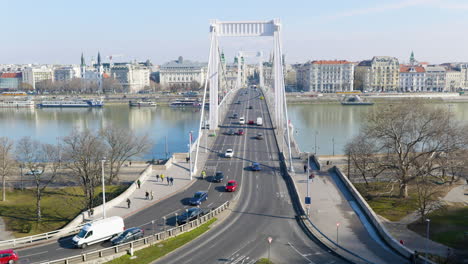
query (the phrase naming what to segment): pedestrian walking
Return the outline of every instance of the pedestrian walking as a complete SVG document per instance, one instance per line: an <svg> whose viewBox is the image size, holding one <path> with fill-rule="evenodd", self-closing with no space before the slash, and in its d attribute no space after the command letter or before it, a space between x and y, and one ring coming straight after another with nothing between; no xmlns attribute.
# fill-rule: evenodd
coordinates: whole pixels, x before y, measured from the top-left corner
<svg viewBox="0 0 468 264"><path fill-rule="evenodd" d="M147 191L146 190L145 195L146 200L149 200L149 192Z"/></svg>
<svg viewBox="0 0 468 264"><path fill-rule="evenodd" d="M141 182L139 178L137 181L137 186L139 190L141 187Z"/></svg>
<svg viewBox="0 0 468 264"><path fill-rule="evenodd" d="M131 203L130 199L128 197L126 201L127 202L128 208L129 209L130 209Z"/></svg>
<svg viewBox="0 0 468 264"><path fill-rule="evenodd" d="M129 163L129 166L133 165L132 164L131 160Z"/></svg>
<svg viewBox="0 0 468 264"><path fill-rule="evenodd" d="M154 198L154 193L155 192L151 191L151 200L155 199Z"/></svg>
<svg viewBox="0 0 468 264"><path fill-rule="evenodd" d="M308 172L307 171L307 169L308 167L306 163L304 166L304 173Z"/></svg>
<svg viewBox="0 0 468 264"><path fill-rule="evenodd" d="M157 183L159 181L160 175L158 173L156 176Z"/></svg>
<svg viewBox="0 0 468 264"><path fill-rule="evenodd" d="M161 174L160 177L161 177L161 181L164 182L164 174Z"/></svg>
<svg viewBox="0 0 468 264"><path fill-rule="evenodd" d="M170 178L172 177L167 177L167 185L171 184L170 183Z"/></svg>
<svg viewBox="0 0 468 264"><path fill-rule="evenodd" d="M202 178L205 178L206 176L206 172L204 169L202 172Z"/></svg>
<svg viewBox="0 0 468 264"><path fill-rule="evenodd" d="M175 178L171 177L170 178L171 185L173 185L174 179Z"/></svg>
<svg viewBox="0 0 468 264"><path fill-rule="evenodd" d="M190 159L189 157L186 157L186 161L187 163L191 160Z"/></svg>

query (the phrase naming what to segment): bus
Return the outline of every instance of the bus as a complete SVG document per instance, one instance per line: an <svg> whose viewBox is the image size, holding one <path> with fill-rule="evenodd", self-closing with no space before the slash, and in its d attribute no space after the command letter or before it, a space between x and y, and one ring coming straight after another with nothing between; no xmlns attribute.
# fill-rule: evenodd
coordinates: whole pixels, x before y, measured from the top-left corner
<svg viewBox="0 0 468 264"><path fill-rule="evenodd" d="M5 96L26 96L27 94L26 92L18 91L9 91L7 92L2 92L2 94L0 95Z"/></svg>

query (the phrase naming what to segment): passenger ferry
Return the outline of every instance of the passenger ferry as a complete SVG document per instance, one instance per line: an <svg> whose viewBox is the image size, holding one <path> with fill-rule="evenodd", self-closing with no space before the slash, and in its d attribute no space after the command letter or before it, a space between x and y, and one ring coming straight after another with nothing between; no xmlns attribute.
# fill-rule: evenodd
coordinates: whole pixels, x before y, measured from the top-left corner
<svg viewBox="0 0 468 264"><path fill-rule="evenodd" d="M44 101L40 104L37 105L42 108L51 107L59 108L74 107L101 107L105 106L103 100L99 100L94 99L90 100L83 100L63 101Z"/></svg>
<svg viewBox="0 0 468 264"><path fill-rule="evenodd" d="M202 105L200 101L196 99L186 99L188 98L181 100L177 100L170 103L170 107L183 108L201 108Z"/></svg>
<svg viewBox="0 0 468 264"><path fill-rule="evenodd" d="M158 105L154 102L150 101L129 101L129 106L132 107L155 107Z"/></svg>
<svg viewBox="0 0 468 264"><path fill-rule="evenodd" d="M0 108L34 108L35 104L34 105L34 101L28 100L24 100L26 101L0 101Z"/></svg>

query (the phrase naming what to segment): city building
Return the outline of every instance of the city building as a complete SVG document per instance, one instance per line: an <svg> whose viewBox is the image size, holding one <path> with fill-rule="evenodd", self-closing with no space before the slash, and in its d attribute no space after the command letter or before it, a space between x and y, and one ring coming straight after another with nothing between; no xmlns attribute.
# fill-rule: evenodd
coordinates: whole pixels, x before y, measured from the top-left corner
<svg viewBox="0 0 468 264"><path fill-rule="evenodd" d="M425 71L424 67L415 65L400 65L399 81L400 83L400 90L404 92L417 92L426 91L425 82Z"/></svg>
<svg viewBox="0 0 468 264"><path fill-rule="evenodd" d="M20 72L6 72L4 73L0 73L0 90L20 90L22 81L22 73Z"/></svg>
<svg viewBox="0 0 468 264"><path fill-rule="evenodd" d="M150 85L150 70L148 67L137 64L126 63L124 64L114 64L111 68L111 77L115 79L123 86L124 90L131 93L135 93L141 90Z"/></svg>
<svg viewBox="0 0 468 264"><path fill-rule="evenodd" d="M455 92L462 88L462 75L460 70L456 68L446 67L445 84L444 91L453 92Z"/></svg>
<svg viewBox="0 0 468 264"><path fill-rule="evenodd" d="M299 67L297 74L297 83L299 88L305 91L326 93L330 93L346 91L352 91L354 88L353 81L354 83L354 64L345 60L321 60L317 61L308 62Z"/></svg>
<svg viewBox="0 0 468 264"><path fill-rule="evenodd" d="M53 69L50 67L44 65L42 66L33 66L25 67L23 71L22 78L23 76L23 82L29 84L32 88L34 91L36 88L36 84L42 81L48 80L52 80L53 82Z"/></svg>
<svg viewBox="0 0 468 264"><path fill-rule="evenodd" d="M425 91L441 92L445 90L446 84L445 82L446 78L446 69L442 66L426 65L428 66L424 66L426 74L425 75Z"/></svg>
<svg viewBox="0 0 468 264"><path fill-rule="evenodd" d="M400 69L398 59L394 57L384 56L376 56L371 60L366 60L361 62L356 66L355 73L355 80L357 89L361 90L376 91L381 91L385 92L392 91L397 91L399 88L399 77Z"/></svg>
<svg viewBox="0 0 468 264"><path fill-rule="evenodd" d="M81 78L81 72L80 67L71 65L72 66L65 66L59 67L54 69L54 80L57 81L61 81L66 82L71 80L75 78Z"/></svg>
<svg viewBox="0 0 468 264"><path fill-rule="evenodd" d="M163 87L168 88L172 86L190 87L191 82L197 82L200 84L202 84L206 74L207 68L207 64L203 63L193 62L188 60L184 60L181 55L177 60L171 61L161 65L160 70L160 82Z"/></svg>

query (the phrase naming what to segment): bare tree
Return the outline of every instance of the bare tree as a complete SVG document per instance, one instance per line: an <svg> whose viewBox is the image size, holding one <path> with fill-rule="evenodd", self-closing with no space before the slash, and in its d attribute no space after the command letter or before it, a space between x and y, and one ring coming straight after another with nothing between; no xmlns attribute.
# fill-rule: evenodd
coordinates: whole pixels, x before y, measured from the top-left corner
<svg viewBox="0 0 468 264"><path fill-rule="evenodd" d="M359 173L362 177L368 186L368 177L375 178L379 175L384 172L386 168L380 162L378 155L379 151L378 146L373 140L361 134L352 139L352 141L345 145L345 152L350 160L349 165L354 167Z"/></svg>
<svg viewBox="0 0 468 264"><path fill-rule="evenodd" d="M421 217L421 221L423 224L425 220L428 213L441 207L442 203L440 202L439 197L442 193L441 191L441 187L429 181L429 177L420 177L415 181L417 200L416 198L418 208L417 211Z"/></svg>
<svg viewBox="0 0 468 264"><path fill-rule="evenodd" d="M0 175L2 178L2 201L6 201L6 177L10 175L12 172L15 162L13 159L12 154L14 142L10 139L6 137L0 137Z"/></svg>
<svg viewBox="0 0 468 264"><path fill-rule="evenodd" d="M139 136L136 135L130 130L110 125L102 129L100 133L107 147L106 150L106 158L109 162L110 170L108 181L108 183L112 183L114 180L118 180L118 175L121 168L125 162L131 158L148 152L152 144L151 141L147 135Z"/></svg>
<svg viewBox="0 0 468 264"><path fill-rule="evenodd" d="M443 109L431 108L425 105L423 101L411 99L395 105L386 106L368 114L366 123L361 132L362 136L375 140L377 147L388 154L382 161L382 165L394 172L393 174L400 186L399 197L408 197L408 184L413 181L421 174L420 172L428 169L435 170L440 169L440 166L427 166L428 163L432 163L436 159L438 153L448 153L464 147L465 141L462 135L462 129L449 121L450 113Z"/></svg>
<svg viewBox="0 0 468 264"><path fill-rule="evenodd" d="M89 130L85 130L81 132L75 130L63 140L64 144L63 159L66 165L72 172L72 173L80 182L84 192L87 209L90 209L94 207L95 188L100 183L101 169L101 161L105 154L105 146L98 134L94 133Z"/></svg>

